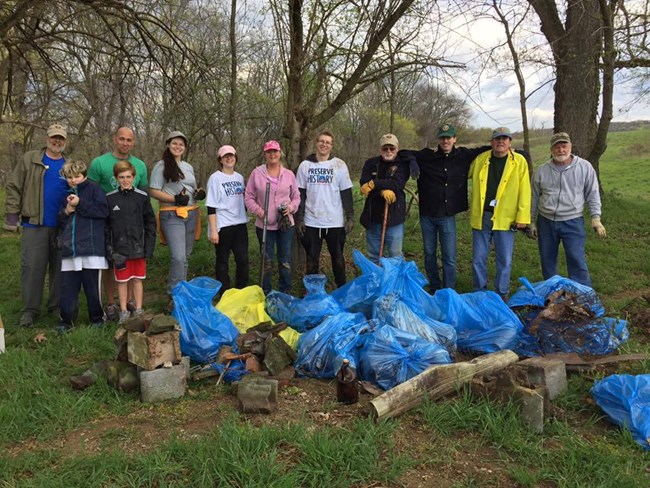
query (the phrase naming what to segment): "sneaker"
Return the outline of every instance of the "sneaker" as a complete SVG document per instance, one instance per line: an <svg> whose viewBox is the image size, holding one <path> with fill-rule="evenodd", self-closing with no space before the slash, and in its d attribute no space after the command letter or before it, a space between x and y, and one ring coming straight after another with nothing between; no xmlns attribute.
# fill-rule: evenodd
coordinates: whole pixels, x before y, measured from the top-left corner
<svg viewBox="0 0 650 488"><path fill-rule="evenodd" d="M119 306L115 303L109 303L106 309L106 316L108 321L110 321L115 322L119 320L120 316L120 311Z"/></svg>
<svg viewBox="0 0 650 488"><path fill-rule="evenodd" d="M119 312L119 317L118 324L122 324L127 321L130 317L131 313L127 310L125 310Z"/></svg>
<svg viewBox="0 0 650 488"><path fill-rule="evenodd" d="M65 333L71 330L73 326L69 324L63 322L59 322L59 323L55 328L56 333L60 335Z"/></svg>
<svg viewBox="0 0 650 488"><path fill-rule="evenodd" d="M90 325L94 328L103 328L104 326L105 325L103 319L102 321L94 322Z"/></svg>
<svg viewBox="0 0 650 488"><path fill-rule="evenodd" d="M140 308L138 308L133 311L133 317L137 317L143 315L144 313L144 309Z"/></svg>
<svg viewBox="0 0 650 488"><path fill-rule="evenodd" d="M27 314L23 314L20 319L19 323L20 327L24 327L29 328L33 326L33 319L31 315Z"/></svg>
<svg viewBox="0 0 650 488"><path fill-rule="evenodd" d="M129 300L127 303L127 310L130 312L134 312L136 311L136 307L135 302L134 300Z"/></svg>

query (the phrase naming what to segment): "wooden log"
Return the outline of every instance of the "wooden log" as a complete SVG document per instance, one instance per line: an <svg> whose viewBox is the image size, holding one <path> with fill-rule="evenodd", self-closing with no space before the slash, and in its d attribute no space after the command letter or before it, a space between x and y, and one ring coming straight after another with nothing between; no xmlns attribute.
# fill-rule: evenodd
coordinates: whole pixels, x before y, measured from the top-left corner
<svg viewBox="0 0 650 488"><path fill-rule="evenodd" d="M375 398L370 402L372 410L371 415L378 421L396 416L405 412L422 403L425 398L435 399L455 391L459 386L472 380L475 376L500 370L518 361L518 355L509 350L503 350L498 352L481 356L467 362L432 366L418 375Z"/></svg>

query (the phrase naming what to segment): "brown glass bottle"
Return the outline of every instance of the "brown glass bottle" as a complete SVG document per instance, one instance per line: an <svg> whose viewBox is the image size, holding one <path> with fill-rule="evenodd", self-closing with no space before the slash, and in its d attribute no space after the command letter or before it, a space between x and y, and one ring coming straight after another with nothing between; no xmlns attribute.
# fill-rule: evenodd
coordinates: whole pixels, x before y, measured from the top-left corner
<svg viewBox="0 0 650 488"><path fill-rule="evenodd" d="M344 404L352 404L357 402L359 393L356 385L357 381L356 374L353 368L350 367L349 360L344 359L341 367L336 375L337 385L337 401Z"/></svg>

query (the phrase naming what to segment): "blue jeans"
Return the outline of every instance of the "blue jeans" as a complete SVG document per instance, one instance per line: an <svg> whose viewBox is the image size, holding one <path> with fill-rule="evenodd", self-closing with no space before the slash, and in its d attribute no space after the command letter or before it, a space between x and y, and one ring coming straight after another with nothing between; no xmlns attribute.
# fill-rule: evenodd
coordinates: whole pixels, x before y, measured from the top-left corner
<svg viewBox="0 0 650 488"><path fill-rule="evenodd" d="M558 254L560 241L562 242L566 257L568 277L573 280L587 286L591 286L591 281L585 258L585 246L586 234L583 217L564 221L553 221L539 215L537 220L538 242L543 278L547 279L558 274Z"/></svg>
<svg viewBox="0 0 650 488"><path fill-rule="evenodd" d="M195 237L196 228L199 212L198 209L190 211L187 218L182 218L176 215L175 211L160 211L160 225L166 239L170 254L170 262L169 267L167 292L170 296L176 284L187 279L188 262L193 248Z"/></svg>
<svg viewBox="0 0 650 488"><path fill-rule="evenodd" d="M402 248L404 229L404 223L386 227L384 247L382 257L402 257ZM376 223L371 223L369 228L366 229L366 239L368 254L368 258L373 262L379 264L379 253L381 242L382 224Z"/></svg>
<svg viewBox="0 0 650 488"><path fill-rule="evenodd" d="M490 249L490 242L494 243L496 259L496 271L494 285L496 292L503 297L509 296L510 287L510 278L514 246L515 232L509 230L503 231L492 231L492 213L484 212L482 219L482 230L473 229L472 233L473 241L473 284L475 290L487 290L488 278L488 257Z"/></svg>
<svg viewBox="0 0 650 488"><path fill-rule="evenodd" d="M456 220L454 216L436 218L427 216L420 216L420 223L422 234L424 250L424 263L431 291L434 291L441 288L455 288L456 284ZM438 239L439 237L442 262L442 283L440 277L438 269L437 256Z"/></svg>
<svg viewBox="0 0 650 488"><path fill-rule="evenodd" d="M277 253L279 281L279 291L287 294L291 294L291 274L292 252L292 245L295 232L295 227L293 226L284 231L276 230L267 230L266 241L266 248L263 279L262 280L262 289L266 295L272 290L272 282L273 263L276 247ZM263 229L256 227L256 232L260 246L262 245Z"/></svg>

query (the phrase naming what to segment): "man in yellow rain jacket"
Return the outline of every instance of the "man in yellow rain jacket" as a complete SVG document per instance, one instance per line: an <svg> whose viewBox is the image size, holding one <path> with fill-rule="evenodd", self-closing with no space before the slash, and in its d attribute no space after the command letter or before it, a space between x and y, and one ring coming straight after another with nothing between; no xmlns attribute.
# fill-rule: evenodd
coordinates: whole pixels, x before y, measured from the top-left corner
<svg viewBox="0 0 650 488"><path fill-rule="evenodd" d="M510 290L510 277L514 244L515 228L524 228L530 223L531 205L531 189L527 162L525 158L511 149L512 135L508 128L500 127L493 131L491 141L492 150L479 154L472 163L469 174L472 181L472 190L470 212L470 223L473 230L473 285L475 290L486 290L488 282L487 264L490 247L490 242L494 243L496 259L495 291L506 301Z"/></svg>

